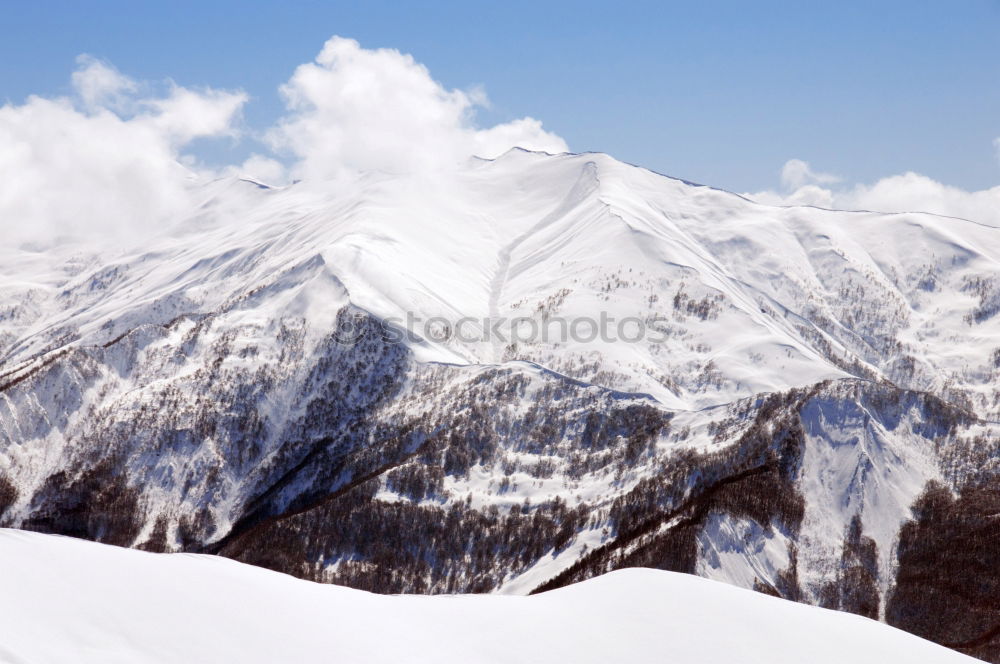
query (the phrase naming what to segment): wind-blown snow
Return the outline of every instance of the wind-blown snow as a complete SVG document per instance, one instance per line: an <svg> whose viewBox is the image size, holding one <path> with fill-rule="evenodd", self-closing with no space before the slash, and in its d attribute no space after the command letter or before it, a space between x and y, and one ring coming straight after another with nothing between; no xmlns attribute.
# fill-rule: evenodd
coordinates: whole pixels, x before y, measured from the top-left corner
<svg viewBox="0 0 1000 664"><path fill-rule="evenodd" d="M11 663L131 664L221 662L293 662L473 664L479 662L584 662L799 663L969 662L976 661L872 620L793 603L687 575L643 569L618 571L568 588L532 597L474 596L381 596L340 587L315 584L219 558L186 554L153 554L60 537L0 529L0 561L4 588L0 598L0 660Z"/></svg>

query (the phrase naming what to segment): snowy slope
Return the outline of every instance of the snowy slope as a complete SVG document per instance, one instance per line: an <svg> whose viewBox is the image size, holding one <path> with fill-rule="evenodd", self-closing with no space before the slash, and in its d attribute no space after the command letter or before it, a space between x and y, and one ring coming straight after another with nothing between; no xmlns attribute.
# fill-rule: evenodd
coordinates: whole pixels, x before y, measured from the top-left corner
<svg viewBox="0 0 1000 664"><path fill-rule="evenodd" d="M887 626L855 616L800 605L685 575L642 569L617 572L570 587L535 597L441 596L437 597L381 596L335 586L323 586L213 557L143 553L61 537L0 530L0 565L5 589L0 598L0 660L9 664L61 662L94 663L221 662L455 663L496 662L756 662L771 664L808 662L972 662L969 658Z"/></svg>

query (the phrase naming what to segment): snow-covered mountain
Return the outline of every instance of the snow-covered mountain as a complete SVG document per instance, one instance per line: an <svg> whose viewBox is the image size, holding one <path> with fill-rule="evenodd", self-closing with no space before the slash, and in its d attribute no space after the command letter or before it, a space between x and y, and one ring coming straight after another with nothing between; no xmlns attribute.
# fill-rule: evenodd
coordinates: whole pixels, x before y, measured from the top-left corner
<svg viewBox="0 0 1000 664"><path fill-rule="evenodd" d="M758 663L845 662L880 664L887 661L958 664L975 660L868 619L791 603L691 576L646 569L620 571L571 587L535 597L452 596L448 597L381 596L350 589L318 585L218 558L188 555L156 555L48 535L0 530L0 563L4 571L4 591L0 598L0 659L6 662L131 664L219 662L328 662L375 663L600 662Z"/></svg>
<svg viewBox="0 0 1000 664"><path fill-rule="evenodd" d="M210 552L307 578L381 592L494 592L524 595L634 565L682 571L796 600L867 615L980 657L1000 660L1000 553L993 552L1000 401L1000 229L925 213L887 214L762 206L730 193L661 176L598 154L556 156L515 150L494 161L476 160L459 174L414 176L370 174L352 182L302 182L279 189L236 178L204 186L201 206L134 251L0 250L0 523L157 551Z"/></svg>

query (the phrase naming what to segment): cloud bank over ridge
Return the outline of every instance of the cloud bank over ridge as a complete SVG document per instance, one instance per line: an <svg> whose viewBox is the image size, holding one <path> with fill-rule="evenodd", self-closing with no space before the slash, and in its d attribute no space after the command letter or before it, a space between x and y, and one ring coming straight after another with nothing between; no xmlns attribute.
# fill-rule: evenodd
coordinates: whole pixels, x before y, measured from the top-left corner
<svg viewBox="0 0 1000 664"><path fill-rule="evenodd" d="M785 206L804 205L835 209L887 212L926 212L961 218L1000 227L1000 186L978 191L969 191L938 182L926 176L912 172L882 178L871 184L844 184L841 177L813 171L808 163L796 158L785 163L781 173L782 189L742 194L751 199L764 204Z"/></svg>
<svg viewBox="0 0 1000 664"><path fill-rule="evenodd" d="M247 99L246 93L208 89L191 89L171 84L163 94L143 94L142 86L96 58L81 56L72 78L73 96L48 99L32 95L21 105L0 106L0 230L8 242L39 241L67 236L80 237L141 229L189 206L187 182L197 177L200 166L182 151L195 139L210 137L238 137L240 112Z"/></svg>
<svg viewBox="0 0 1000 664"><path fill-rule="evenodd" d="M474 156L493 158L514 147L557 153L570 150L566 142L531 116L484 128L476 123L476 112L490 104L483 90L446 89L413 57L393 49L365 49L355 40L332 36L313 61L298 66L281 89L287 110L270 128L246 128L241 115L250 98L244 91L183 87L172 82L154 83L131 79L109 63L85 54L78 58L70 95L51 98L32 96L22 103L0 105L0 230L8 247L62 241L131 239L161 228L164 222L197 206L197 184L225 175L243 175L272 184L338 178L365 171L445 173ZM1000 187L972 192L949 186L913 172L887 177L869 185L847 184L843 178L815 170L806 161L791 159L783 166L778 189L745 194L760 203L883 211L928 211L1000 226ZM195 143L207 140L255 142L260 149L240 164L209 166L193 156Z"/></svg>
<svg viewBox="0 0 1000 664"><path fill-rule="evenodd" d="M564 139L542 129L541 122L529 117L488 128L477 128L474 122L475 109L488 103L482 91L448 90L432 78L429 71L410 56L391 49L366 50L356 40L334 37L327 42L314 62L300 65L282 89L289 113L265 135L268 143L276 152L293 154L292 177L318 179L336 176L345 171L379 170L401 172L448 169L474 155L491 159L514 147L551 152L568 152Z"/></svg>
<svg viewBox="0 0 1000 664"><path fill-rule="evenodd" d="M79 56L70 95L56 98L30 97L23 103L0 105L0 230L8 245L89 238L134 236L159 228L163 221L196 205L193 184L226 174L243 174L279 185L293 178L321 179L370 170L401 172L449 169L473 156L494 157L515 146L554 152L568 151L567 143L530 117L483 129L475 124L475 110L488 104L484 93L445 89L412 57L390 49L366 50L353 40L333 36L312 63L300 65L282 89L288 112L271 128L255 134L242 126L242 110L250 97L243 91L186 88L167 81L165 88L129 78L108 63L87 55ZM189 149L195 140L258 138L267 149L238 165L212 169L194 158Z"/></svg>

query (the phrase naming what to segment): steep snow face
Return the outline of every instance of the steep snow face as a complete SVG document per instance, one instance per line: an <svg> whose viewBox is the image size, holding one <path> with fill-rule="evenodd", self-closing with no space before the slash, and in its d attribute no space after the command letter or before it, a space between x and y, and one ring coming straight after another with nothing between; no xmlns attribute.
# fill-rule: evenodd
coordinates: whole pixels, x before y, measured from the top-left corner
<svg viewBox="0 0 1000 664"><path fill-rule="evenodd" d="M859 515L865 533L876 543L883 596L894 577L894 543L901 526L911 515L909 509L929 480L944 480L932 438L913 430L925 425L919 410L909 410L902 418L887 420L862 401L841 401L817 397L802 409L805 438L801 484L803 493L809 497L801 534L805 554L800 560L799 571L805 586L818 595L822 579L829 577L829 561L842 551L844 536L852 519Z"/></svg>
<svg viewBox="0 0 1000 664"><path fill-rule="evenodd" d="M369 174L351 181L303 182L279 190L232 178L207 185L202 204L137 250L111 254L62 246L45 254L0 246L0 523L155 550L211 552L309 578L384 592L529 592L636 565L690 572L791 598L878 616L895 579L895 541L916 497L932 479L952 488L997 477L1000 367L1000 230L924 214L883 215L757 205L733 194L661 176L598 154L552 156L516 150L444 179Z"/></svg>
<svg viewBox="0 0 1000 664"><path fill-rule="evenodd" d="M421 662L692 662L883 662L887 661L970 662L975 660L881 624L855 616L800 605L685 575L642 569L618 572L571 587L531 598L466 596L432 597L381 596L339 587L318 585L225 560L203 556L144 553L59 537L0 529L0 566L5 570L5 589L0 601L0 623L4 624L0 657L9 662L63 662L96 663L338 661L358 663Z"/></svg>

